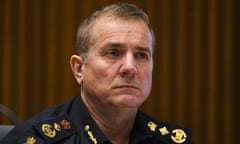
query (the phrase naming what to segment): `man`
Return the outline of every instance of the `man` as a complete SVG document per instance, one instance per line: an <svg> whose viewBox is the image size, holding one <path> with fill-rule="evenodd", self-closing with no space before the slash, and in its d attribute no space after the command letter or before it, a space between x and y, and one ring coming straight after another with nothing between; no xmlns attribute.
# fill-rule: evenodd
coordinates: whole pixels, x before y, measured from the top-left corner
<svg viewBox="0 0 240 144"><path fill-rule="evenodd" d="M123 3L119 3L104 7L103 9L97 11L83 21L79 27L77 36L76 55L72 55L70 61L71 67L75 78L80 87L80 95L65 103L47 110L37 115L31 119L16 127L3 141L4 144L11 144L15 143L22 144L50 144L54 143L59 144L106 144L110 143L117 144L168 144L179 143L192 144L190 138L191 134L190 131L182 127L158 121L139 111L138 108L148 98L151 88L152 81L153 59L154 45L155 41L153 32L146 14L134 5Z"/></svg>

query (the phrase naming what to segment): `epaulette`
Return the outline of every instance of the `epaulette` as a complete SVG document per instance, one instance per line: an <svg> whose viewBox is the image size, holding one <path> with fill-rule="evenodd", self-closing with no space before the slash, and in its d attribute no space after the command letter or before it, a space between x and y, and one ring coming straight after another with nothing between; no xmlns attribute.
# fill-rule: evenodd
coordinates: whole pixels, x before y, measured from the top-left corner
<svg viewBox="0 0 240 144"><path fill-rule="evenodd" d="M142 112L139 112L140 116L141 115L145 122L146 127L148 127L148 129L152 134L152 135L155 139L161 143L170 144L193 144L192 140L191 142L191 137L192 133L190 129L173 124L157 120L146 114Z"/></svg>
<svg viewBox="0 0 240 144"><path fill-rule="evenodd" d="M155 121L151 120L147 122L147 125L149 129L154 135L157 140L158 141L163 142L169 144L190 144L191 142L191 130L189 130L189 129L165 122L157 121Z"/></svg>
<svg viewBox="0 0 240 144"><path fill-rule="evenodd" d="M57 117L42 121L39 122L32 126L38 131L38 132L44 140L45 141L48 143L53 143L59 141L76 133L77 133L77 128L75 124L70 120L68 116L61 116ZM31 144L30 142L29 144Z"/></svg>

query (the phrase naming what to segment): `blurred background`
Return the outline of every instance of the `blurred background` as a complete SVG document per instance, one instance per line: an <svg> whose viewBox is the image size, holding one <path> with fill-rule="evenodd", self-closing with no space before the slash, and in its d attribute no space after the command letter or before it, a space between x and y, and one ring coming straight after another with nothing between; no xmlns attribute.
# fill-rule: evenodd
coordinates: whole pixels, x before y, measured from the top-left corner
<svg viewBox="0 0 240 144"><path fill-rule="evenodd" d="M196 144L234 144L238 143L240 124L239 112L240 80L240 6L237 0L130 0L121 2L131 2L143 9L149 15L156 37L157 43L154 58L153 86L151 96L141 108L145 112L159 120L171 122L191 128L193 132L193 138ZM69 59L74 52L76 31L80 22L98 8L114 2L120 2L119 0L8 0L0 0L0 103L4 110L16 115L19 122L26 120L42 110L63 102L78 94L79 90L70 70ZM14 124L14 122L3 114L0 114L0 124Z"/></svg>

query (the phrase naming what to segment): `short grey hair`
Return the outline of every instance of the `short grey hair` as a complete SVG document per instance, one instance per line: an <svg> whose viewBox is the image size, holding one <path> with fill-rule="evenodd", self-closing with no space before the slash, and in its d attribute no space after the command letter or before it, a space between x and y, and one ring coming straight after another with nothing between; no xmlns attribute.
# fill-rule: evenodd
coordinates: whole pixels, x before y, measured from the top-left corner
<svg viewBox="0 0 240 144"><path fill-rule="evenodd" d="M146 23L152 36L153 41L152 44L153 51L154 51L155 43L155 36L149 20L149 18L146 13L135 5L134 4L124 3L117 3L109 5L108 5L96 11L91 15L83 20L80 24L78 28L76 43L76 53L83 56L87 53L92 41L93 33L93 28L97 18L98 18L105 14L109 14L112 16L110 17L125 19L141 20Z"/></svg>

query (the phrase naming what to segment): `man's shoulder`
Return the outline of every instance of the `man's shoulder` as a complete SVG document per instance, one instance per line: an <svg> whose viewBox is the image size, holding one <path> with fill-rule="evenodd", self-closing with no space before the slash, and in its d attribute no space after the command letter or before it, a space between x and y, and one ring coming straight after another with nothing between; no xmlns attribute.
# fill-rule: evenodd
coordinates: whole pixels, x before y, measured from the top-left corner
<svg viewBox="0 0 240 144"><path fill-rule="evenodd" d="M74 97L62 103L49 108L42 111L34 116L25 122L34 121L36 121L48 119L48 118L57 116L61 115L65 115L69 113L69 110L72 105L73 101L76 101L74 100L78 97Z"/></svg>
<svg viewBox="0 0 240 144"><path fill-rule="evenodd" d="M68 114L69 108L70 107L72 102L75 98L72 99L60 104L52 107L42 111L31 118L18 125L16 125L14 129L3 139L3 144L19 143L29 143L33 142L39 144L43 144L53 142L73 134L76 130L73 128L75 127L73 121L69 118Z"/></svg>
<svg viewBox="0 0 240 144"><path fill-rule="evenodd" d="M25 143L28 144L46 144L55 143L78 132L76 126L72 120L66 115L62 115L60 116L59 116L48 118L44 120L40 120L32 124L31 124L24 126L26 124L19 125L11 131L7 137L3 139L3 144L10 144L14 143L21 144Z"/></svg>
<svg viewBox="0 0 240 144"><path fill-rule="evenodd" d="M172 123L161 121L154 118L142 112L139 112L140 117L145 121L147 126L149 130L153 135L157 141L159 141L170 144L193 144L193 142L191 140L192 133L191 129Z"/></svg>

